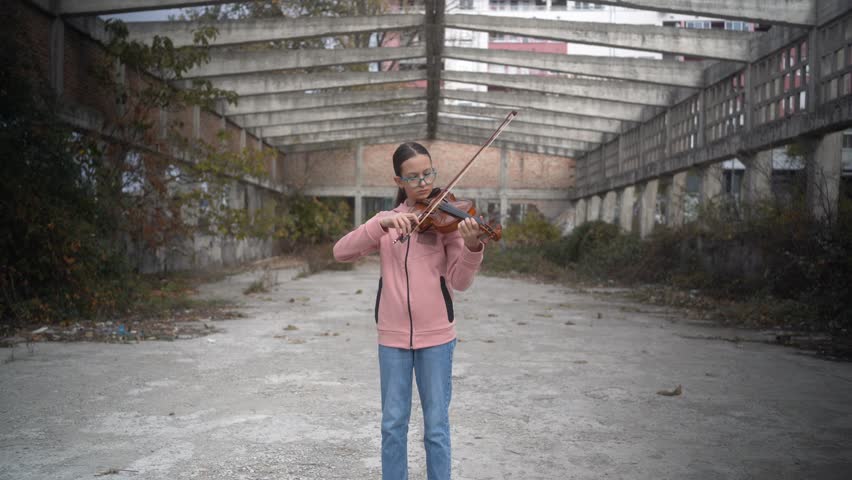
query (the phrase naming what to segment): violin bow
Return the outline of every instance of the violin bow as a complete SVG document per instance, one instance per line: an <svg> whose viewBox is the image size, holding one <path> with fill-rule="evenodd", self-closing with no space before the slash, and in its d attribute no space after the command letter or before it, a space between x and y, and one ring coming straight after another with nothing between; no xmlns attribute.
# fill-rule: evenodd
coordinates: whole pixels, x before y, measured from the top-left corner
<svg viewBox="0 0 852 480"><path fill-rule="evenodd" d="M432 200L427 208L421 215L417 223L412 229L412 231L416 230L422 223L430 215L438 208L440 204L461 179L469 170L480 153L490 146L500 134L517 115L518 111L512 110L485 143L479 149L442 192L443 193ZM393 243L407 240L410 236L410 233L397 238Z"/></svg>

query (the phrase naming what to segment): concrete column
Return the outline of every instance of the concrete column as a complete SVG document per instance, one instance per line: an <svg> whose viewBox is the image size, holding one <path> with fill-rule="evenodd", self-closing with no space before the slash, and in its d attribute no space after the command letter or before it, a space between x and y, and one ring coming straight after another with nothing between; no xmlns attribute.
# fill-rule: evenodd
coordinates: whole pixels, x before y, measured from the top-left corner
<svg viewBox="0 0 852 480"><path fill-rule="evenodd" d="M588 204L588 208L587 219L590 221L596 221L601 219L600 213L601 209L601 198L599 195L595 195L589 200Z"/></svg>
<svg viewBox="0 0 852 480"><path fill-rule="evenodd" d="M579 199L575 204L575 227L578 227L586 222L587 207L585 199Z"/></svg>
<svg viewBox="0 0 852 480"><path fill-rule="evenodd" d="M617 193L614 191L608 191L603 198L601 219L608 223L615 223L616 219L615 216L616 212L615 212L617 200Z"/></svg>
<svg viewBox="0 0 852 480"><path fill-rule="evenodd" d="M771 194L771 182L773 166L772 161L772 150L762 151L751 157L740 159L746 168L744 175L741 192L741 198L745 204L750 204L768 198Z"/></svg>
<svg viewBox="0 0 852 480"><path fill-rule="evenodd" d="M640 235L643 239L652 233L655 223L657 194L659 187L659 180L654 179L646 182L640 202Z"/></svg>
<svg viewBox="0 0 852 480"><path fill-rule="evenodd" d="M705 205L709 202L717 201L723 191L723 171L721 162L703 167L700 172L701 178L701 204Z"/></svg>
<svg viewBox="0 0 852 480"><path fill-rule="evenodd" d="M821 220L832 220L837 219L841 176L842 172L842 150L843 132L836 132L827 135L816 141L810 150L806 163L807 175L807 200L809 209L814 217Z"/></svg>
<svg viewBox="0 0 852 480"><path fill-rule="evenodd" d="M50 30L49 49L49 82L54 91L57 96L61 96L64 91L64 21L61 17L57 17L52 20Z"/></svg>
<svg viewBox="0 0 852 480"><path fill-rule="evenodd" d="M669 189L669 196L668 203L669 207L668 224L671 226L678 226L684 224L684 204L686 193L688 172L681 172L673 175L671 185Z"/></svg>
<svg viewBox="0 0 852 480"><path fill-rule="evenodd" d="M126 87L126 66L116 59L114 63L115 73L115 81L117 85L121 85L122 87ZM123 116L126 112L127 106L124 100L121 100L117 106L117 112L119 116Z"/></svg>
<svg viewBox="0 0 852 480"><path fill-rule="evenodd" d="M635 186L628 186L623 189L621 193L621 206L619 214L619 223L622 229L628 232L632 231L634 205L636 200L635 195Z"/></svg>
<svg viewBox="0 0 852 480"><path fill-rule="evenodd" d="M507 191L508 185L508 163L509 165L508 151L505 147L501 147L500 154L500 173L498 193L500 201L500 223L504 225L507 221L509 216L509 204Z"/></svg>
<svg viewBox="0 0 852 480"><path fill-rule="evenodd" d="M239 147L241 151L245 149L247 144L247 133L245 128L241 128L240 131L239 143Z"/></svg>
<svg viewBox="0 0 852 480"><path fill-rule="evenodd" d="M363 202L363 196L361 192L363 172L363 143L358 142L355 151L355 169L356 191L354 199L354 222L356 227L360 225L364 222Z"/></svg>
<svg viewBox="0 0 852 480"><path fill-rule="evenodd" d="M201 123L200 119L201 111L200 107L195 104L192 108L192 115L193 127L192 134L194 139L199 139L201 136Z"/></svg>
<svg viewBox="0 0 852 480"><path fill-rule="evenodd" d="M159 139L166 139L168 136L168 110L161 108L159 110Z"/></svg>
<svg viewBox="0 0 852 480"><path fill-rule="evenodd" d="M271 179L273 183L277 183L278 165L278 155L277 153L272 157L271 168Z"/></svg>

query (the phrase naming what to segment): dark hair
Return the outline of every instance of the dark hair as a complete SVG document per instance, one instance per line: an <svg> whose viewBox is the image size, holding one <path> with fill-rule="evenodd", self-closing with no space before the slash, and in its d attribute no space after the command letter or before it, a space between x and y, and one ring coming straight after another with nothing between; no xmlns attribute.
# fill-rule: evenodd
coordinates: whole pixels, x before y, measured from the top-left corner
<svg viewBox="0 0 852 480"><path fill-rule="evenodd" d="M425 155L431 159L431 156L426 148L422 145L416 142L406 142L398 146L393 155L393 166L395 175L401 176L401 165L407 160L418 155ZM406 200L407 196L403 188L399 188L398 191L394 207L395 207Z"/></svg>

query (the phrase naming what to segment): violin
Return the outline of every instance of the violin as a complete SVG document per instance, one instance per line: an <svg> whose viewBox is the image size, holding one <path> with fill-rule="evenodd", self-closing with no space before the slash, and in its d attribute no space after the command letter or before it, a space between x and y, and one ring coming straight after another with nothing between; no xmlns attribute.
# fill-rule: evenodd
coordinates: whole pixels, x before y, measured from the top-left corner
<svg viewBox="0 0 852 480"><path fill-rule="evenodd" d="M422 232L432 228L441 233L449 233L458 229L459 222L467 218L474 218L478 225L481 232L480 240L487 238L498 242L502 236L502 227L499 223L493 227L485 222L480 218L475 216L476 212L473 200L459 200L451 192L446 192L444 198L435 210L426 216L424 220L418 224L417 231ZM431 200L419 200L413 207L413 213L423 214L431 206ZM428 198L432 199L445 193L439 188L434 188Z"/></svg>
<svg viewBox="0 0 852 480"><path fill-rule="evenodd" d="M494 142L499 135L517 115L518 111L511 111L491 136L479 149L445 189L433 189L430 195L431 200L424 206L419 202L415 204L415 208L419 209L418 220L413 230L420 232L434 226L437 231L451 231L457 229L459 221L472 216L478 223L480 230L484 232L483 237L493 238L496 242L501 236L502 229L499 225L495 228L490 227L479 219L473 216L475 212L472 201L457 201L450 191L470 169L479 154ZM411 234L405 234L398 237L393 243L404 242L409 238Z"/></svg>

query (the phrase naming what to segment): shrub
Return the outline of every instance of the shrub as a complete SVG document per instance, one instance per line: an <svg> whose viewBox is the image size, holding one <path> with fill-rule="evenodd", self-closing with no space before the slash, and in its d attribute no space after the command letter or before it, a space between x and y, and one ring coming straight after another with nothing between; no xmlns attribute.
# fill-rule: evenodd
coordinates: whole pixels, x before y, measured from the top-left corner
<svg viewBox="0 0 852 480"><path fill-rule="evenodd" d="M509 246L539 246L559 239L561 235L559 229L548 221L544 216L537 212L533 211L528 213L522 222L513 223L506 227L503 233L503 241Z"/></svg>

